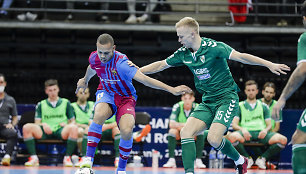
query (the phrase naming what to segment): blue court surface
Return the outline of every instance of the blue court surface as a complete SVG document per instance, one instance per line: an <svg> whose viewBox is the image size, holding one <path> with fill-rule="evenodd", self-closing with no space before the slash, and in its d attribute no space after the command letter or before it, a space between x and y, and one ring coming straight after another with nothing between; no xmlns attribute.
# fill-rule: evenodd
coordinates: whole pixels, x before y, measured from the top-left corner
<svg viewBox="0 0 306 174"><path fill-rule="evenodd" d="M0 166L0 174L74 174L77 168L57 167L52 166L30 167L16 166L12 166L8 167ZM152 169L151 167L142 167L140 168L127 168L127 174L184 174L184 172L183 168L169 169L160 168L156 169ZM219 173L226 174L234 174L236 170L232 169L196 169L194 174L215 174ZM292 170L250 170L249 169L248 174L263 174L267 173L276 174L289 174L293 173ZM115 168L113 167L95 167L94 170L95 174L115 174Z"/></svg>

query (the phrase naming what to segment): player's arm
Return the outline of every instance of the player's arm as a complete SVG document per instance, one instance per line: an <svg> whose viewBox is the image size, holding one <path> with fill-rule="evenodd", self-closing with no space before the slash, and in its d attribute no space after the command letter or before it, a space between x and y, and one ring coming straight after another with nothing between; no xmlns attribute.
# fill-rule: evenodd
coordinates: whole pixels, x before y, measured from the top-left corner
<svg viewBox="0 0 306 174"><path fill-rule="evenodd" d="M286 102L286 100L290 98L293 93L302 85L305 80L306 76L306 62L300 62L297 67L293 72L288 81L284 89L283 90L281 95L277 102L277 103L273 108L272 114L272 118L274 118L278 119L279 117L279 111L285 106Z"/></svg>
<svg viewBox="0 0 306 174"><path fill-rule="evenodd" d="M78 90L81 88L83 88L84 92L85 90L88 86L88 83L91 78L96 74L96 71L92 69L90 65L87 68L86 72L84 77L78 80L77 85L77 87L75 92L77 95Z"/></svg>
<svg viewBox="0 0 306 174"><path fill-rule="evenodd" d="M162 61L158 61L142 67L141 69L140 67L140 71L144 74L151 74L159 72L164 70L170 67L166 62L166 60L160 60Z"/></svg>
<svg viewBox="0 0 306 174"><path fill-rule="evenodd" d="M133 78L134 79L139 82L145 85L146 86L156 89L158 89L166 91L171 93L174 95L180 95L190 91L192 90L188 87L184 85L181 85L176 87L172 87L162 82L152 78L145 75L139 70L138 69Z"/></svg>
<svg viewBox="0 0 306 174"><path fill-rule="evenodd" d="M253 55L245 53L241 53L235 50L233 50L231 54L230 59L233 60L246 64L255 65L259 65L267 67L271 72L278 75L282 74L286 74L285 70L286 71L290 71L290 67L284 64L279 64L273 63L271 62Z"/></svg>

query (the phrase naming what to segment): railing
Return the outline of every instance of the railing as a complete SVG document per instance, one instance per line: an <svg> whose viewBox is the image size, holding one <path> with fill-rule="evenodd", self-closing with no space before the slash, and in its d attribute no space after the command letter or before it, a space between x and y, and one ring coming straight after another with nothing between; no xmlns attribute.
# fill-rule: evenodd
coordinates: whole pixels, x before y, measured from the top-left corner
<svg viewBox="0 0 306 174"><path fill-rule="evenodd" d="M16 0L11 8L0 8L0 10L4 10L16 14L29 11L42 14L42 19L47 18L47 15L55 15L59 13L68 14L72 13L75 14L95 14L102 13L108 15L126 15L130 14L125 5L127 0L56 0L31 0L31 2L41 4L37 7L27 6L30 8L22 7L18 7L18 3L25 0ZM204 16L205 18L213 16L221 19L215 19L215 23L224 24L231 16L230 12L227 6L246 6L246 3L229 3L225 0L210 1L202 0L185 1L181 0L172 0L162 1L154 0L154 2L149 0L137 0L137 4L147 4L148 6L163 5L171 6L171 11L156 10L152 11L147 11L148 14L161 16L165 15L172 16L174 22L182 16ZM295 20L300 19L299 9L301 4L293 3L266 3L258 2L258 0L254 0L251 5L253 9L250 13L244 12L243 13L233 12L232 16L245 16L252 19L252 22L257 23L260 19L275 18L285 18L291 20ZM96 9L70 9L66 8L66 2L81 3L109 3L111 7L120 5L120 9L111 9L103 10L95 8ZM143 14L145 10L137 10L135 14ZM58 6L49 6L53 3L63 3ZM165 22L173 23L171 19ZM269 9L273 8L274 13ZM123 23L123 20L119 21Z"/></svg>

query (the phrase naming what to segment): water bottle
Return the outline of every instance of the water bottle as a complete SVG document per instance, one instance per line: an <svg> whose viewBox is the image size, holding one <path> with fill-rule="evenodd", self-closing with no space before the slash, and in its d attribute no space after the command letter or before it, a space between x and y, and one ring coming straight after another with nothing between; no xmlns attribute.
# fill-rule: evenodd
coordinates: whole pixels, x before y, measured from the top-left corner
<svg viewBox="0 0 306 174"><path fill-rule="evenodd" d="M158 160L159 156L159 152L158 151L153 149L152 152L152 167L153 169L157 169L159 164L157 163L159 163Z"/></svg>
<svg viewBox="0 0 306 174"><path fill-rule="evenodd" d="M219 166L218 167L222 169L223 167L224 169L224 161L225 155L220 151L218 151L217 156L218 161L219 165L218 163Z"/></svg>
<svg viewBox="0 0 306 174"><path fill-rule="evenodd" d="M51 153L52 161L51 159L52 163L52 164L56 164L57 166L58 160L58 153L59 155L57 148L58 147L54 144L52 147Z"/></svg>
<svg viewBox="0 0 306 174"><path fill-rule="evenodd" d="M213 147L212 147L209 153L209 168L215 168L216 153L216 152Z"/></svg>

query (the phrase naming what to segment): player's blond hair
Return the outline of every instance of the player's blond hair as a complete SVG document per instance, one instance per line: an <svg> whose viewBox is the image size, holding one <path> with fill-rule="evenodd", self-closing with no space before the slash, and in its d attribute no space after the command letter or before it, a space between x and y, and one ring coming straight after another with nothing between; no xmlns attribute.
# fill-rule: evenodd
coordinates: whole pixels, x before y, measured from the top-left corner
<svg viewBox="0 0 306 174"><path fill-rule="evenodd" d="M191 29L195 30L198 35L199 33L199 25L198 23L194 18L190 17L185 17L183 18L179 21L176 23L175 27L178 28L184 26L190 27Z"/></svg>

